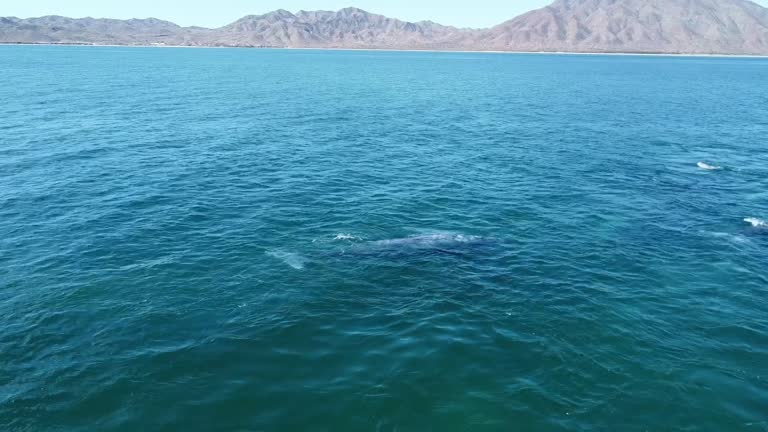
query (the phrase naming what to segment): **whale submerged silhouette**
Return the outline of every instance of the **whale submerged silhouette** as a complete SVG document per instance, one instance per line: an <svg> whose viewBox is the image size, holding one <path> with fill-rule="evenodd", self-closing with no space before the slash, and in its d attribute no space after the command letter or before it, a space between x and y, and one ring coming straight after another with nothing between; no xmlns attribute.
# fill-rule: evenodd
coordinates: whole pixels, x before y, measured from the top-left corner
<svg viewBox="0 0 768 432"><path fill-rule="evenodd" d="M419 235L407 237L374 241L363 244L364 246L383 249L392 248L415 248L437 248L445 246L450 246L469 245L487 243L490 239L478 236L449 233L434 233L432 234Z"/></svg>
<svg viewBox="0 0 768 432"><path fill-rule="evenodd" d="M356 244L348 248L327 252L314 256L314 259L307 258L295 253L279 251L270 251L266 254L282 261L295 269L303 269L306 264L320 258L352 256L364 257L368 256L389 258L396 258L406 256L437 254L464 256L485 246L491 246L499 242L492 238L454 233L431 233L406 237L373 241Z"/></svg>
<svg viewBox="0 0 768 432"><path fill-rule="evenodd" d="M484 246L489 246L497 243L496 239L478 236L453 233L433 233L429 234L417 235L407 237L381 240L362 243L336 253L336 255L381 256L396 256L422 254L439 254L464 255Z"/></svg>

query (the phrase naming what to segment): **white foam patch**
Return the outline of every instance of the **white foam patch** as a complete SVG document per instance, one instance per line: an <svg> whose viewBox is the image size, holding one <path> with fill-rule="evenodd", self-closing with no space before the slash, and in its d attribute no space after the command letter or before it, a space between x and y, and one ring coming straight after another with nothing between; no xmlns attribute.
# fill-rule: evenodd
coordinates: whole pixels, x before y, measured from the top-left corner
<svg viewBox="0 0 768 432"><path fill-rule="evenodd" d="M750 240L746 237L742 235L736 234L727 233L719 232L711 232L707 234L717 238L721 238L734 243L741 244L745 244L750 243Z"/></svg>
<svg viewBox="0 0 768 432"><path fill-rule="evenodd" d="M768 223L764 220L754 217L749 217L744 219L744 222L751 224L753 227L758 228L768 228Z"/></svg>
<svg viewBox="0 0 768 432"><path fill-rule="evenodd" d="M299 270L303 269L307 261L305 258L295 253L288 252L276 250L277 251L267 251L265 255L278 259L282 261L286 264L295 269Z"/></svg>
<svg viewBox="0 0 768 432"><path fill-rule="evenodd" d="M468 235L458 234L454 236L454 240L458 242L474 242L482 239L480 238L482 237L472 235Z"/></svg>
<svg viewBox="0 0 768 432"><path fill-rule="evenodd" d="M711 165L707 163L703 162L698 162L697 165L700 169L713 171L714 170L721 170L722 168L723 167Z"/></svg>
<svg viewBox="0 0 768 432"><path fill-rule="evenodd" d="M341 241L357 241L362 240L360 237L352 235L353 234L338 233L334 238L334 240Z"/></svg>
<svg viewBox="0 0 768 432"><path fill-rule="evenodd" d="M409 237L381 240L371 243L374 245L382 247L400 247L425 248L438 247L455 244L464 243L469 243L481 241L483 237L445 232L434 233L410 236Z"/></svg>

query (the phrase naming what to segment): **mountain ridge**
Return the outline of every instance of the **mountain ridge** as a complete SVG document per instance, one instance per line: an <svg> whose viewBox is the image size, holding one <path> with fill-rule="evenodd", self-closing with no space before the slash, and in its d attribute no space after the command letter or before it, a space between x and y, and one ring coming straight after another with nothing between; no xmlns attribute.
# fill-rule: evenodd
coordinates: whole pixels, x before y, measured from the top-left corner
<svg viewBox="0 0 768 432"><path fill-rule="evenodd" d="M490 28L476 29L448 26L429 21L409 22L351 7L335 11L299 11L295 13L282 9L259 15L248 15L219 28L183 27L169 21L153 18L123 20L104 18L70 18L54 15L32 18L0 17L0 43L119 45L155 45L231 47L323 48L567 52L616 52L639 53L768 55L768 9L747 0L555 0L552 4L523 14Z"/></svg>

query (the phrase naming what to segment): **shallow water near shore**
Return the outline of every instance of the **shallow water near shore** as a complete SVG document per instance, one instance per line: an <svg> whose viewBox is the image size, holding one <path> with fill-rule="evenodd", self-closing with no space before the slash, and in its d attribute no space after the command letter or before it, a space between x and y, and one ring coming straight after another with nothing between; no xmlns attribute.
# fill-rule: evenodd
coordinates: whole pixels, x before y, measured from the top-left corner
<svg viewBox="0 0 768 432"><path fill-rule="evenodd" d="M664 431L768 431L768 229L755 222L768 220L768 59L345 51L0 46L0 418L2 431ZM703 170L699 161L723 169Z"/></svg>

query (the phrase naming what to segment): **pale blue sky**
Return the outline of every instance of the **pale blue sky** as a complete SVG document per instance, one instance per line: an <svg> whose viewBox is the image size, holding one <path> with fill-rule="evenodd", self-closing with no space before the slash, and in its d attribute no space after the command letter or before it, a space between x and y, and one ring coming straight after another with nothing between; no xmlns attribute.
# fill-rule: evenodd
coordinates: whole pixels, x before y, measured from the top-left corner
<svg viewBox="0 0 768 432"><path fill-rule="evenodd" d="M554 0L2 0L0 7L0 16L34 17L45 15L61 15L73 17L143 18L154 17L169 20L182 25L197 25L209 27L222 26L248 14L258 14L282 8L294 12L301 10L337 10L351 5L373 12L410 21L431 20L444 24L466 27L488 27L502 22L526 11L547 5ZM760 4L768 6L768 0L756 0Z"/></svg>
<svg viewBox="0 0 768 432"><path fill-rule="evenodd" d="M353 6L389 16L411 21L432 20L443 24L470 27L485 27L498 24L523 12L550 4L551 0L351 0L1 0L0 5L0 16L34 17L45 15L61 15L73 17L145 18L152 17L170 20L181 25L197 25L211 27L224 25L248 14L258 14L281 8L294 12L301 10L337 10L349 6Z"/></svg>

